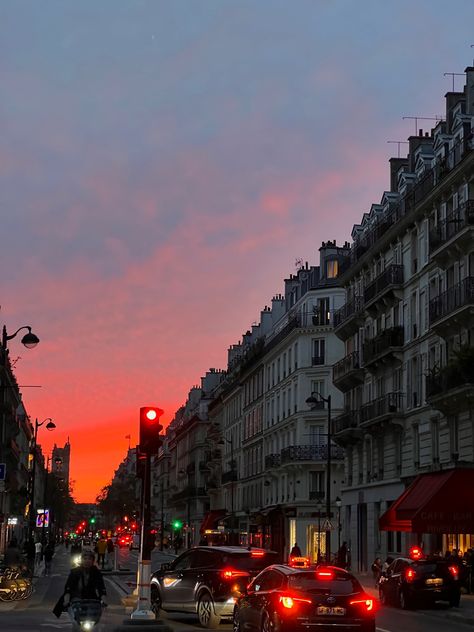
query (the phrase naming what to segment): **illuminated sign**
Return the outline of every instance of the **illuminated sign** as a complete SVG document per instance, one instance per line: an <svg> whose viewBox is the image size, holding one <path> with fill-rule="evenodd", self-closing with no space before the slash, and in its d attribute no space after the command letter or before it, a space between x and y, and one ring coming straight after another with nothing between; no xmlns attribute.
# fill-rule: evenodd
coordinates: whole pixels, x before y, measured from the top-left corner
<svg viewBox="0 0 474 632"><path fill-rule="evenodd" d="M36 527L41 528L48 528L49 526L49 509L37 509L36 523Z"/></svg>

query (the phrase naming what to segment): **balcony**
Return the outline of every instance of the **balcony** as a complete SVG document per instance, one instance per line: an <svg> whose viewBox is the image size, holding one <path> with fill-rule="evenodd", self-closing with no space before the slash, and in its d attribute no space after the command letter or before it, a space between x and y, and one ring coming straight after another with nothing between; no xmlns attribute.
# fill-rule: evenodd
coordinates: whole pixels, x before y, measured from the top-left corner
<svg viewBox="0 0 474 632"><path fill-rule="evenodd" d="M443 337L448 337L453 334L459 332L462 327L471 327L474 313L474 277L466 277L459 283L451 287L441 294L430 301L429 306L429 311L430 327Z"/></svg>
<svg viewBox="0 0 474 632"><path fill-rule="evenodd" d="M357 332L359 328L364 323L363 301L362 297L356 296L350 300L339 309L334 312L334 332L340 339L345 340L351 335Z"/></svg>
<svg viewBox="0 0 474 632"><path fill-rule="evenodd" d="M404 342L404 331L402 326L397 326L382 331L372 339L366 340L363 345L363 359L364 367L373 372L383 366L391 365L402 361L402 350Z"/></svg>
<svg viewBox="0 0 474 632"><path fill-rule="evenodd" d="M171 496L171 501L174 502L182 501L198 497L207 496L206 491L204 487L188 486L176 493Z"/></svg>
<svg viewBox="0 0 474 632"><path fill-rule="evenodd" d="M223 485L228 483L237 481L238 480L236 471L232 469L230 470L222 473L221 481Z"/></svg>
<svg viewBox="0 0 474 632"><path fill-rule="evenodd" d="M445 415L451 415L466 411L471 409L474 403L474 347L464 347L457 355L459 356L446 366L426 377L426 398L433 408L439 410Z"/></svg>
<svg viewBox="0 0 474 632"><path fill-rule="evenodd" d="M316 461L327 462L327 444L319 445L308 445L290 446L281 450L281 465L305 462L314 462ZM336 461L344 459L344 450L340 447L335 445L331 445L331 459Z"/></svg>
<svg viewBox="0 0 474 632"><path fill-rule="evenodd" d="M333 434L338 443L345 445L357 442L362 438L362 432L359 425L359 411L353 410L347 410L347 411L333 420Z"/></svg>
<svg viewBox="0 0 474 632"><path fill-rule="evenodd" d="M403 265L399 265L391 264L368 285L364 291L364 300L365 308L372 317L384 312L402 297L402 290L404 274Z"/></svg>
<svg viewBox="0 0 474 632"><path fill-rule="evenodd" d="M345 357L333 366L333 382L338 389L344 392L364 382L364 370L360 364L359 352L355 351Z"/></svg>
<svg viewBox="0 0 474 632"><path fill-rule="evenodd" d="M266 470L270 469L274 469L280 467L281 463L281 457L279 453L277 454L270 454L265 457L265 468Z"/></svg>
<svg viewBox="0 0 474 632"><path fill-rule="evenodd" d="M317 355L313 356L312 357L312 366L317 366L324 365L325 363L325 358L324 354Z"/></svg>
<svg viewBox="0 0 474 632"><path fill-rule="evenodd" d="M430 231L429 240L430 255L432 260L436 261L441 268L446 268L453 259L458 260L461 255L467 254L474 249L474 200L468 200L458 208L452 212L442 221Z"/></svg>
<svg viewBox="0 0 474 632"><path fill-rule="evenodd" d="M360 427L366 427L378 423L383 423L388 422L395 418L399 418L402 414L403 408L403 394L398 392L393 392L382 396L368 403L361 406L360 411Z"/></svg>

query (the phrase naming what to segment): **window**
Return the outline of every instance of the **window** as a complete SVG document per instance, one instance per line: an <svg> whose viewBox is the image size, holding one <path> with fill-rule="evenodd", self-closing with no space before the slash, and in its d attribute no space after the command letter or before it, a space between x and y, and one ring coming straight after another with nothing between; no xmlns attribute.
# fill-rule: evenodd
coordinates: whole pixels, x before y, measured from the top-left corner
<svg viewBox="0 0 474 632"><path fill-rule="evenodd" d="M337 278L338 274L338 261L336 260L330 260L326 262L326 277L329 279L333 278Z"/></svg>
<svg viewBox="0 0 474 632"><path fill-rule="evenodd" d="M317 425L313 425L315 426L310 426L308 435L309 437L309 444L315 446L324 444L328 442L324 440L325 438L324 427Z"/></svg>
<svg viewBox="0 0 474 632"><path fill-rule="evenodd" d="M324 489L325 489L324 485L325 481L324 476L324 471L309 471L310 481L310 492L318 492L324 496Z"/></svg>
<svg viewBox="0 0 474 632"><path fill-rule="evenodd" d="M318 399L317 394L325 398L325 380L311 380L311 392L315 394L315 399ZM319 400L319 406L313 404L313 408L324 408L324 400Z"/></svg>
<svg viewBox="0 0 474 632"><path fill-rule="evenodd" d="M312 344L312 351L313 349L312 358L312 364L313 366L325 364L325 339L313 339Z"/></svg>
<svg viewBox="0 0 474 632"><path fill-rule="evenodd" d="M318 304L313 307L313 325L317 326L330 325L330 303L328 297L318 299Z"/></svg>
<svg viewBox="0 0 474 632"><path fill-rule="evenodd" d="M413 456L414 468L418 468L420 464L420 448L419 431L419 427L415 424L412 429L413 435Z"/></svg>
<svg viewBox="0 0 474 632"><path fill-rule="evenodd" d="M295 343L294 348L294 366L295 370L298 369L298 343Z"/></svg>
<svg viewBox="0 0 474 632"><path fill-rule="evenodd" d="M448 420L450 431L451 459L456 462L459 457L459 430L458 415L453 415L449 417L448 416Z"/></svg>
<svg viewBox="0 0 474 632"><path fill-rule="evenodd" d="M185 570L191 568L191 557L194 552L186 552L181 556L171 565L171 570Z"/></svg>

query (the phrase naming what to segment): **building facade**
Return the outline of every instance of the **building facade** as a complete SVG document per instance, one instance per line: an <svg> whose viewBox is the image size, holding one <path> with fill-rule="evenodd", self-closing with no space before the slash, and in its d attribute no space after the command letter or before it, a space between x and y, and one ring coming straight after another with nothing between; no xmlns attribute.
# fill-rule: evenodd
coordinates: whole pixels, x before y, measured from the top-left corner
<svg viewBox="0 0 474 632"><path fill-rule="evenodd" d="M390 160L390 188L352 230L353 242L340 278L346 289L346 303L335 315L335 332L345 345L344 359L334 365L333 380L344 395L345 412L334 420L335 439L346 449L346 475L342 498L345 533L352 550L353 567L366 571L374 558L406 552L410 543L422 543L427 550L465 549L473 544L474 519L464 512L474 471L473 417L471 412L473 343L474 200L474 68L467 68L465 90L446 94L446 118L427 134L410 137L408 157ZM462 489L449 488L458 473L462 468Z"/></svg>

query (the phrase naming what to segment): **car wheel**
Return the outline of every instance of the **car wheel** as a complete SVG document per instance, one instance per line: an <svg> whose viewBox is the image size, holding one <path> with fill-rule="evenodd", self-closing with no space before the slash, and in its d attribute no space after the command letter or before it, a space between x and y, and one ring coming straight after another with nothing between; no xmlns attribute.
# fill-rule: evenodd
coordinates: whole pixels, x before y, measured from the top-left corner
<svg viewBox="0 0 474 632"><path fill-rule="evenodd" d="M399 604L402 609L407 610L411 608L412 606L411 600L409 599L403 590L400 590L399 595Z"/></svg>
<svg viewBox="0 0 474 632"><path fill-rule="evenodd" d="M151 608L152 612L156 615L154 616L158 618L161 607L161 599L158 588L154 585L152 583L151 588Z"/></svg>
<svg viewBox="0 0 474 632"><path fill-rule="evenodd" d="M449 606L452 607L459 607L460 603L460 594L450 598L449 602Z"/></svg>
<svg viewBox="0 0 474 632"><path fill-rule="evenodd" d="M273 632L273 627L270 619L268 615L264 614L262 619L261 626L261 632Z"/></svg>
<svg viewBox="0 0 474 632"><path fill-rule="evenodd" d="M214 628L218 626L220 622L220 617L215 613L214 604L212 599L209 593L203 593L199 599L198 604L197 611L199 622L202 627L209 628Z"/></svg>

